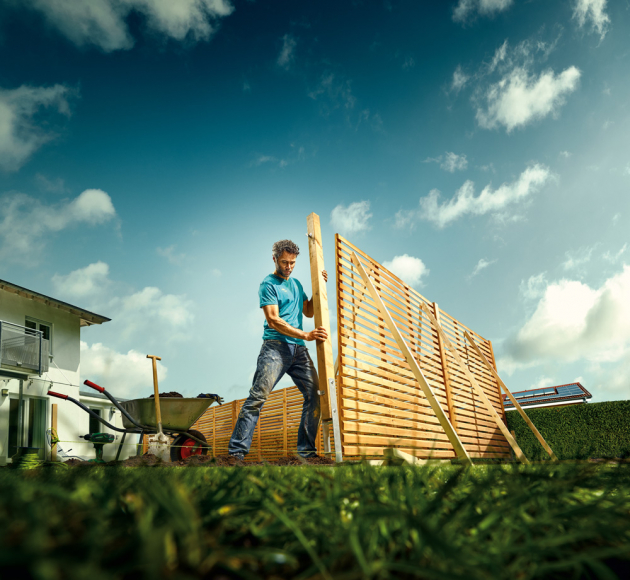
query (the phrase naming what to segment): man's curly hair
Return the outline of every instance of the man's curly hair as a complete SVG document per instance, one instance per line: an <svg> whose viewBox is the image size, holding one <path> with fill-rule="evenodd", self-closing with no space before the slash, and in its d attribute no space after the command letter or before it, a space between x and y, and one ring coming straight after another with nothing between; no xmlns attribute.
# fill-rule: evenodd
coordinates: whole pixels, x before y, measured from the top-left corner
<svg viewBox="0 0 630 580"><path fill-rule="evenodd" d="M295 243L290 240L285 240L276 241L272 247L272 251L274 258L278 259L285 251L291 254L299 255L299 248Z"/></svg>

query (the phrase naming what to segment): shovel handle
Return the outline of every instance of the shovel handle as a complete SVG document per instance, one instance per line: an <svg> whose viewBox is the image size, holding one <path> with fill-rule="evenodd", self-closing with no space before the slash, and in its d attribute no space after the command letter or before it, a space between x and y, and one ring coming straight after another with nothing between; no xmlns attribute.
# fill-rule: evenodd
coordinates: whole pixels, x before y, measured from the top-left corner
<svg viewBox="0 0 630 580"><path fill-rule="evenodd" d="M154 355L147 355L147 358L152 360L153 379L154 385L154 394L156 414L157 425L159 433L162 433L162 428L161 411L160 406L158 385L157 368L157 361L162 358Z"/></svg>

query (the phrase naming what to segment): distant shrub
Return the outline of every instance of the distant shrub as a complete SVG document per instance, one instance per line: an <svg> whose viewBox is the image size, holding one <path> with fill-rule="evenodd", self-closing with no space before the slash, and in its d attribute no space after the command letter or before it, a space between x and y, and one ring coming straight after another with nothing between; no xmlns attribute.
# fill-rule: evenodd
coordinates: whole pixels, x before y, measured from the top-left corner
<svg viewBox="0 0 630 580"><path fill-rule="evenodd" d="M525 410L527 414L559 459L565 460L595 458L624 458L630 456L630 401L614 401ZM508 428L515 431L517 442L527 457L532 460L545 460L549 457L517 411L511 411L506 414Z"/></svg>

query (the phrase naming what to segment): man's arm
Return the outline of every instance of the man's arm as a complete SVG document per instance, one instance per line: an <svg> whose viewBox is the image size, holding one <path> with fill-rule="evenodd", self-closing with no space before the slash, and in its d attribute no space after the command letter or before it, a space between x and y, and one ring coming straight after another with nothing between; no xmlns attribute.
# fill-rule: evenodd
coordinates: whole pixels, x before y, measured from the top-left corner
<svg viewBox="0 0 630 580"><path fill-rule="evenodd" d="M271 305L266 305L262 307L264 313L269 327L284 335L308 341L318 340L322 341L326 340L328 336L324 327L320 327L310 332L306 332L291 326L279 316L279 310L277 305L273 304Z"/></svg>
<svg viewBox="0 0 630 580"><path fill-rule="evenodd" d="M308 318L312 318L314 315L313 299L311 298L310 300L304 301L303 306L303 315ZM327 270L322 270L322 276L326 283L328 278L327 274Z"/></svg>

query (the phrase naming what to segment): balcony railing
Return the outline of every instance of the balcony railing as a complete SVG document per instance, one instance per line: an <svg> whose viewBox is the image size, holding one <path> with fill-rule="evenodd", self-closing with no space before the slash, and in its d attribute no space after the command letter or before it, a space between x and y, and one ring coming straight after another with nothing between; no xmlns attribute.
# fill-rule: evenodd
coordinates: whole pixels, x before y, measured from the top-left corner
<svg viewBox="0 0 630 580"><path fill-rule="evenodd" d="M43 338L43 331L31 329L5 321L0 321L0 366L25 371L33 371L40 375L49 370L49 341Z"/></svg>

